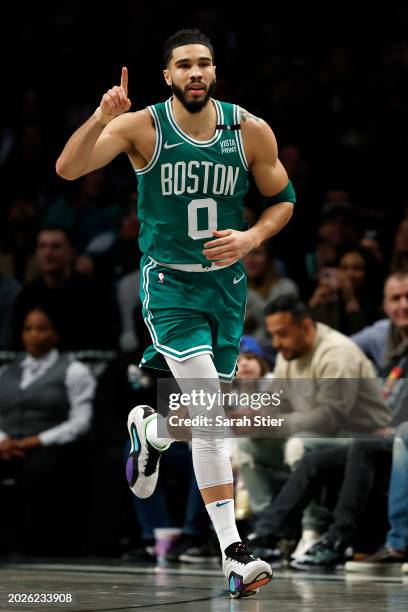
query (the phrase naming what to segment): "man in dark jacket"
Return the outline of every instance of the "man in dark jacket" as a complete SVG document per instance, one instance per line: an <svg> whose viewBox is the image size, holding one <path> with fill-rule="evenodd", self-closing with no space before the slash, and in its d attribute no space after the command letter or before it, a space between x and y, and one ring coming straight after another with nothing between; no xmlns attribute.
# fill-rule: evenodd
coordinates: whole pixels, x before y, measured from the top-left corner
<svg viewBox="0 0 408 612"><path fill-rule="evenodd" d="M36 257L40 272L40 278L22 288L15 305L15 344L19 347L22 322L27 312L35 306L44 306L52 315L59 329L59 346L61 351L74 351L84 349L115 349L118 329L117 314L112 296L109 290L104 290L90 277L73 272L75 253L69 237L63 228L45 228L38 233Z"/></svg>

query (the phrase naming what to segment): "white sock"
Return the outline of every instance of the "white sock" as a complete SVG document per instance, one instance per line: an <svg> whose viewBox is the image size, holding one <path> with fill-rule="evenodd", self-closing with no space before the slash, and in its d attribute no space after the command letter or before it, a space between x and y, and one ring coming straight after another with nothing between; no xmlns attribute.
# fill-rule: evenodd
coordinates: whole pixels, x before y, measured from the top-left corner
<svg viewBox="0 0 408 612"><path fill-rule="evenodd" d="M224 552L227 547L233 543L242 541L237 530L235 519L234 500L232 499L225 499L205 505L208 512L220 543L221 551Z"/></svg>
<svg viewBox="0 0 408 612"><path fill-rule="evenodd" d="M175 441L170 437L165 438L161 437L158 437L157 432L157 414L151 417L146 427L146 436L151 445L158 450L165 450L168 445Z"/></svg>

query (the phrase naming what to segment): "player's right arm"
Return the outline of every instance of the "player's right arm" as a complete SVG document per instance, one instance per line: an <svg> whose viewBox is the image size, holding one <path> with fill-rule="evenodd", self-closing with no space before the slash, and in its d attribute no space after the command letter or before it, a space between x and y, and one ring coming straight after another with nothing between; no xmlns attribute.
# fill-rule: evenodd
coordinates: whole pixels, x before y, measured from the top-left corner
<svg viewBox="0 0 408 612"><path fill-rule="evenodd" d="M135 113L127 114L131 104L127 96L127 88L128 76L126 68L122 68L121 85L114 87L104 94L99 107L91 117L79 128L70 137L56 163L56 171L59 176L68 180L73 180L90 172L106 165L120 153L125 152L131 157L137 157L137 140L143 136L143 130L151 126L147 111L140 111Z"/></svg>

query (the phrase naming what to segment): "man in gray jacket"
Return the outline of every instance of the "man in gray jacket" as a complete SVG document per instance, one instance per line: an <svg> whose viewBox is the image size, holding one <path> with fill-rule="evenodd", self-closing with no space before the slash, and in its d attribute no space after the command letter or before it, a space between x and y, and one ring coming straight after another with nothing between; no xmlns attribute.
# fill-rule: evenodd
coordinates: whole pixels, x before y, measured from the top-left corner
<svg viewBox="0 0 408 612"><path fill-rule="evenodd" d="M274 373L274 386L283 386L286 413L280 416L284 417L282 432L290 436L301 434L307 440L309 433L314 440L313 445L328 445L333 437L349 436L354 433L371 433L379 428L387 426L390 416L381 395L380 387L372 364L359 348L349 338L325 325L313 321L305 304L290 296L284 296L270 303L265 310L267 328L272 337L272 344L278 352ZM289 464L294 464L301 456L293 458L288 450L286 457Z"/></svg>
<svg viewBox="0 0 408 612"><path fill-rule="evenodd" d="M389 475L395 429L408 421L408 410L406 378L408 374L408 348L405 332L408 322L408 286L403 275L394 274L387 280L385 293L390 315L399 325L392 324L387 343L387 361L383 373L384 379L382 393L391 418L389 426L378 428L373 437L353 439L348 446L318 450L304 456L291 477L270 509L258 520L256 544L270 546L291 529L312 496L320 486L339 481L343 481L330 526L324 535L306 551L292 560L291 565L299 570L320 567L332 567L343 560L343 552L355 534L357 524L375 482L389 479ZM406 549L406 538L394 538L394 532L390 532L386 547L373 556L372 564L383 564L402 563L408 559ZM390 496L390 517L396 515ZM402 477L400 473L393 481L397 480L401 489ZM401 496L394 496L398 504ZM402 444L398 439L393 445ZM401 503L398 510L401 516Z"/></svg>
<svg viewBox="0 0 408 612"><path fill-rule="evenodd" d="M273 416L284 419L279 434L288 437L285 448L285 461L293 471L305 452L347 445L354 436L366 436L386 427L390 420L390 414L381 395L380 385L371 362L349 338L325 325L313 321L305 304L291 296L283 296L270 303L265 310L267 328L271 335L273 345L278 352L272 384L273 389L283 390L280 414ZM327 509L312 503L306 510L303 520L303 535L295 554L299 554L319 538L332 517ZM267 429L258 432L263 436L269 436ZM257 465L254 459L253 468L257 473ZM245 461L250 461L250 457L245 457Z"/></svg>

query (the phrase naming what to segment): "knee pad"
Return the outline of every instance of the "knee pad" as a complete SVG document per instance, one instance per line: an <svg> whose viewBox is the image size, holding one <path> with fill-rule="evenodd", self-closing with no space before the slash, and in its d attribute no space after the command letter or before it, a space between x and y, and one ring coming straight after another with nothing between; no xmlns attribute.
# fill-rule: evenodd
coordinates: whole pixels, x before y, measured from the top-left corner
<svg viewBox="0 0 408 612"><path fill-rule="evenodd" d="M189 380L183 382L182 392L188 394L192 399L188 406L188 413L193 422L191 429L192 439L199 438L197 439L223 438L224 434L223 421L225 414L222 402L222 396L218 380L208 380L202 381Z"/></svg>
<svg viewBox="0 0 408 612"><path fill-rule="evenodd" d="M199 489L225 484L229 484L233 482L233 477L230 459L227 452L224 438L212 436L199 436L193 437L192 444L192 454L194 470Z"/></svg>
<svg viewBox="0 0 408 612"><path fill-rule="evenodd" d="M232 468L226 446L223 427L216 425L216 416L224 417L220 382L214 365L210 355L200 355L179 363L167 357L166 360L183 394L188 394L191 399L188 403L188 412L191 419L197 418L198 423L191 426L192 444L192 455L195 474L198 486L201 489L233 482ZM194 402L194 392L201 393L200 401Z"/></svg>

